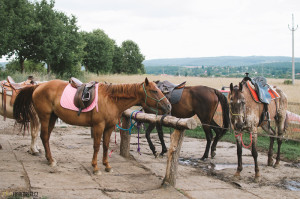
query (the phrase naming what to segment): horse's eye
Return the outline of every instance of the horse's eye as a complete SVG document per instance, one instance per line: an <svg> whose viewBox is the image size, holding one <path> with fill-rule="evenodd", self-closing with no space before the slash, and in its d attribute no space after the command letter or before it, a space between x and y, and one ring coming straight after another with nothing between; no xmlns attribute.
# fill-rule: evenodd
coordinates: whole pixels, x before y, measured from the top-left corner
<svg viewBox="0 0 300 199"><path fill-rule="evenodd" d="M151 93L155 93L155 94L159 92L156 90L150 90Z"/></svg>

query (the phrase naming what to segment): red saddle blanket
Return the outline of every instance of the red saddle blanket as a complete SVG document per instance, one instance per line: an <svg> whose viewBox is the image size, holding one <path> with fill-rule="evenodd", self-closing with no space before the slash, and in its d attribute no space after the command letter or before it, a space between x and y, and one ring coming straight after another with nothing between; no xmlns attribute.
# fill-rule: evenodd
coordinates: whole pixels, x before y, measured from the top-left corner
<svg viewBox="0 0 300 199"><path fill-rule="evenodd" d="M68 84L64 90L62 94L62 96L60 100L60 103L62 107L70 110L76 111L80 110L74 105L74 97L76 93L77 89L73 87L69 84ZM91 105L88 107L82 110L82 112L87 112L93 110L96 106L97 113L98 111L98 89L99 83L95 84L95 88L96 90L95 94L95 98Z"/></svg>
<svg viewBox="0 0 300 199"><path fill-rule="evenodd" d="M260 103L260 101L256 91L250 84L250 81L247 81L247 86L250 92L252 97L256 102ZM279 98L280 98L279 94L274 90L270 87L268 91L271 96L272 100Z"/></svg>

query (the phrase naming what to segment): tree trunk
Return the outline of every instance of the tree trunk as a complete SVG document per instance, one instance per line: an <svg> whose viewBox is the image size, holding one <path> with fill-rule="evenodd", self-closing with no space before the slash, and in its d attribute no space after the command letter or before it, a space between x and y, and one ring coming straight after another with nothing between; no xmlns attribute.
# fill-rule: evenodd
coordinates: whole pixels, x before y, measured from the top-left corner
<svg viewBox="0 0 300 199"><path fill-rule="evenodd" d="M20 57L19 60L20 65L21 73L25 73L24 60L24 58L22 57Z"/></svg>
<svg viewBox="0 0 300 199"><path fill-rule="evenodd" d="M51 69L51 68L50 64L47 64L47 73L49 76Z"/></svg>

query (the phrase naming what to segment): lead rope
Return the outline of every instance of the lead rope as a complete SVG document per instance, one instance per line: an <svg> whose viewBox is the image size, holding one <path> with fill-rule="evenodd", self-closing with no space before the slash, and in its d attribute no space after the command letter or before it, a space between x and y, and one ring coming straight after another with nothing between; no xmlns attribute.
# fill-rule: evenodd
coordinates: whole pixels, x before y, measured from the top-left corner
<svg viewBox="0 0 300 199"><path fill-rule="evenodd" d="M237 138L239 135L241 138L241 140L243 147L247 149L251 147L252 143L252 133L250 133L250 144L247 146L245 145L242 138L243 134L242 132L238 134L235 134L235 138Z"/></svg>
<svg viewBox="0 0 300 199"><path fill-rule="evenodd" d="M140 127L142 123L138 121L137 120L137 124L138 136L138 145L137 152L141 155L140 149L139 138L139 133ZM137 114L142 111L139 111L135 113L135 120L136 118Z"/></svg>

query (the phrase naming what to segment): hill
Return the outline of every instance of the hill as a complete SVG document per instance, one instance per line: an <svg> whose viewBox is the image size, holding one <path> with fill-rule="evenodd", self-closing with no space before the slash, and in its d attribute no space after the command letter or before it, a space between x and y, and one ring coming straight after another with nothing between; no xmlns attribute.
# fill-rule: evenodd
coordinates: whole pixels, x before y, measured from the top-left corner
<svg viewBox="0 0 300 199"><path fill-rule="evenodd" d="M244 56L246 57L240 56L221 56L217 57L210 57L188 58L177 58L161 59L157 59L145 60L143 63L145 67L152 66L248 66L252 65L269 63L280 62L291 62L291 57L279 56ZM295 62L300 62L300 58L295 58Z"/></svg>

